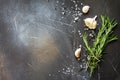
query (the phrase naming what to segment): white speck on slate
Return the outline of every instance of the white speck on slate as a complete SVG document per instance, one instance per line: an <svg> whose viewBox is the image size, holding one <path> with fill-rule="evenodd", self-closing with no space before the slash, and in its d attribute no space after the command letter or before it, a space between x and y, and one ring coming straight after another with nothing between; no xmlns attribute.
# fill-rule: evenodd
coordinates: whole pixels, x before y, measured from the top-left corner
<svg viewBox="0 0 120 80"><path fill-rule="evenodd" d="M48 75L51 76L51 74Z"/></svg>

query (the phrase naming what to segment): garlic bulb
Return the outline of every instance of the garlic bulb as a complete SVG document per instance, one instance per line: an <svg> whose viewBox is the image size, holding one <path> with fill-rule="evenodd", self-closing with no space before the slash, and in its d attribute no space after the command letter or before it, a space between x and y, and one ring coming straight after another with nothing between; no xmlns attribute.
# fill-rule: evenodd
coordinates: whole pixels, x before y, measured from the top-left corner
<svg viewBox="0 0 120 80"><path fill-rule="evenodd" d="M75 53L75 57L79 60L80 60L80 56L81 48L77 48L79 49L76 49Z"/></svg>
<svg viewBox="0 0 120 80"><path fill-rule="evenodd" d="M83 13L88 13L88 12L90 8L91 7L87 5L83 7L82 10Z"/></svg>
<svg viewBox="0 0 120 80"><path fill-rule="evenodd" d="M84 19L84 22L86 26L90 29L95 29L97 24L97 21L95 19L98 17L96 16L92 18L88 18Z"/></svg>

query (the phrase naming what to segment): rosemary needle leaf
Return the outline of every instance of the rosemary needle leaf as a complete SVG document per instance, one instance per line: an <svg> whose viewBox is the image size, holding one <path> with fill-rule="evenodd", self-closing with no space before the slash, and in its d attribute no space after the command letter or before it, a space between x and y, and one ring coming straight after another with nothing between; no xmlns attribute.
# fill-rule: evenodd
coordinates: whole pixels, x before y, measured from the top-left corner
<svg viewBox="0 0 120 80"><path fill-rule="evenodd" d="M88 37L86 33L83 35L83 40L85 44L86 48L88 52L87 61L87 65L90 70L89 76L90 75L91 77L95 69L98 65L101 60L103 55L103 51L108 43L112 42L113 41L118 39L116 35L113 35L113 31L112 31L114 27L116 27L117 24L115 20L110 20L109 17L105 16L102 16L101 14L101 21L102 19L101 27L100 27L94 42L93 42L92 46L90 46L87 40L87 36Z"/></svg>
<svg viewBox="0 0 120 80"><path fill-rule="evenodd" d="M86 32L83 36L83 40L87 49L87 50L90 54L92 50L91 49L88 43L87 39L87 35Z"/></svg>

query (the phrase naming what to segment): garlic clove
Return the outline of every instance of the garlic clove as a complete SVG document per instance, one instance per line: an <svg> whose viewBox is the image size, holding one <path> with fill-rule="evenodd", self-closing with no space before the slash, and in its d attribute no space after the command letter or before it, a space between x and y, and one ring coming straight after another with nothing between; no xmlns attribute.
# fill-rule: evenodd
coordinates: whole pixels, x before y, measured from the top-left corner
<svg viewBox="0 0 120 80"><path fill-rule="evenodd" d="M86 12L87 14L90 8L90 6L86 5L87 6L83 6L82 11L82 12L86 14Z"/></svg>
<svg viewBox="0 0 120 80"><path fill-rule="evenodd" d="M96 16L92 18L88 18L84 19L84 22L86 26L90 29L95 29L97 25L97 21L95 19L98 17Z"/></svg>
<svg viewBox="0 0 120 80"><path fill-rule="evenodd" d="M81 48L77 48L79 49L76 49L75 54L75 56L79 61L80 59Z"/></svg>

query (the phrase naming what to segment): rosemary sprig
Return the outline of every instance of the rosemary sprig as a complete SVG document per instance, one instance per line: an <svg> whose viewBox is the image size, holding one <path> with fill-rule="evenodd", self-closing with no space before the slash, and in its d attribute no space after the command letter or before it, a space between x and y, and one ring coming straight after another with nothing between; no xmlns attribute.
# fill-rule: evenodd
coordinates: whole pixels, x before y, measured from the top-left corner
<svg viewBox="0 0 120 80"><path fill-rule="evenodd" d="M88 62L87 60L87 66L90 70L89 76L90 75L91 77L95 69L98 65L98 64L101 60L101 59L103 56L103 51L108 43L111 43L109 42L119 39L114 35L113 34L113 30L112 32L113 28L118 24L113 20L110 20L109 17L103 16L101 16L102 24L95 39L95 41L94 41L92 46L89 45L87 40L87 36L88 37L86 33L83 35L83 40L85 44L88 54L87 58Z"/></svg>

